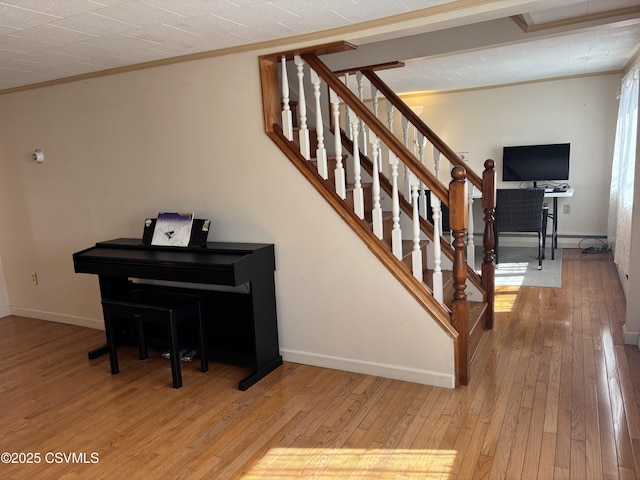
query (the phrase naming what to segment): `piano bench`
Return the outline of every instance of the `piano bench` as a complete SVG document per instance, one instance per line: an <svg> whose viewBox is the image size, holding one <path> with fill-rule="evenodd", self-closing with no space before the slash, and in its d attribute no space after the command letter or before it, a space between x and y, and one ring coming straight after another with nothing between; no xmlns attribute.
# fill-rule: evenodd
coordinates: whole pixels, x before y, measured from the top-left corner
<svg viewBox="0 0 640 480"><path fill-rule="evenodd" d="M172 292L139 289L131 291L129 296L126 300L103 299L102 303L109 356L112 374L119 373L117 353L117 335L113 319L129 320L136 323L140 359L147 359L148 355L144 332L144 323L151 323L166 325L168 336L173 388L182 388L181 365L177 326L180 322L196 318L198 326L201 372L208 372L208 364L204 326L201 314L200 298L196 296Z"/></svg>

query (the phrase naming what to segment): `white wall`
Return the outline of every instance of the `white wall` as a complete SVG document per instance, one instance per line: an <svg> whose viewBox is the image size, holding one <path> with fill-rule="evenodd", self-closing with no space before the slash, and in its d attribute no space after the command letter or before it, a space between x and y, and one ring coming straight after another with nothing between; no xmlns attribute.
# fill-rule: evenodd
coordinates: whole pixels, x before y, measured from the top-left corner
<svg viewBox="0 0 640 480"><path fill-rule="evenodd" d="M608 196L618 102L616 96L621 75L610 74L455 93L404 97L410 106L422 106L421 118L456 152L467 152L466 159L473 170L481 175L485 159L495 160L499 188L518 188L518 183L502 182L502 147L508 145L521 145L570 142L571 146L569 183L576 190L573 198L559 200L559 235L572 238L561 238L562 245L576 248L578 240L588 236L607 236ZM474 217L476 234L482 232L481 206L477 204ZM570 204L570 214L563 214L563 204Z"/></svg>
<svg viewBox="0 0 640 480"><path fill-rule="evenodd" d="M213 221L212 241L270 242L276 244L276 282L281 349L285 359L447 386L454 385L453 342L425 313L339 218L264 134L257 55L237 54L0 96L0 247L12 314L101 328L102 323L97 278L73 273L72 253L100 241L123 236L141 237L144 218L160 211L190 211ZM42 165L32 161L33 149L41 148L46 158ZM31 284L31 271L37 272L39 285Z"/></svg>

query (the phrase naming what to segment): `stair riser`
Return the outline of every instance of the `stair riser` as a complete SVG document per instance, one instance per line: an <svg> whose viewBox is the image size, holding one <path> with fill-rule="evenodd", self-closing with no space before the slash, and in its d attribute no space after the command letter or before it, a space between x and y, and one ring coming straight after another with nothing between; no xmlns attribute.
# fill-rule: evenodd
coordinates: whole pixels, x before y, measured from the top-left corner
<svg viewBox="0 0 640 480"><path fill-rule="evenodd" d="M362 184L363 193L365 220L370 222L372 214L371 214L373 206L372 195L372 184ZM353 186L348 186L346 194L346 201L353 210L354 204L354 197Z"/></svg>

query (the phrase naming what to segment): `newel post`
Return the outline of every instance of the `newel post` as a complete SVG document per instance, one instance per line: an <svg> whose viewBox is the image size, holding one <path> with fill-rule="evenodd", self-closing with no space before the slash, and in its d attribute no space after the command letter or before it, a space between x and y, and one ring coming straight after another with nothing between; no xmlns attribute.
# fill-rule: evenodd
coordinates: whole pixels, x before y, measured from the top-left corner
<svg viewBox="0 0 640 480"><path fill-rule="evenodd" d="M495 273L494 250L495 243L494 232L494 216L496 204L496 181L495 164L493 160L489 159L484 162L485 169L483 173L482 190L482 204L484 215L484 221L483 250L484 254L481 272L482 274L482 285L486 291L487 299L487 307L485 319L485 324L488 329L492 329L494 320L495 280Z"/></svg>
<svg viewBox="0 0 640 480"><path fill-rule="evenodd" d="M452 231L454 252L453 267L453 301L451 306L452 314L452 324L458 333L456 359L456 383L464 385L469 384L470 364L469 337L469 305L466 292L466 261L465 254L468 219L468 187L466 179L466 170L461 166L455 166L452 171L452 180L449 186L450 226Z"/></svg>

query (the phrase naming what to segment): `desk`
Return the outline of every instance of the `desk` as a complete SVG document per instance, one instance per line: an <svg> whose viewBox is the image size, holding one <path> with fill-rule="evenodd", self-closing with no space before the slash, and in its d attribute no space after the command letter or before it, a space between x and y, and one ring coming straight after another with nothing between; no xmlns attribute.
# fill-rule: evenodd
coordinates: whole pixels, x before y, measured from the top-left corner
<svg viewBox="0 0 640 480"><path fill-rule="evenodd" d="M98 243L94 246L73 254L74 269L78 273L98 274L101 298L119 299L127 297L130 290L144 288L144 284L132 282L132 279L157 280L171 282L167 290L196 294L201 297L206 331L209 356L233 361L240 360L253 366L254 371L239 383L239 390L245 390L284 363L279 351L276 310L274 276L275 266L274 245L268 244L208 242L205 247L198 246L180 247L162 247L146 245L135 239L122 238ZM204 288L208 285L235 286L246 286L246 293L223 292ZM108 352L105 346L88 353L91 359ZM126 332L121 332L123 339Z"/></svg>
<svg viewBox="0 0 640 480"><path fill-rule="evenodd" d="M557 236L558 214L558 198L566 198L573 197L574 191L574 187L569 187L566 191L560 192L545 192L545 198L553 198L553 210L549 215L552 219L552 260L555 259L555 250L557 247Z"/></svg>
<svg viewBox="0 0 640 480"><path fill-rule="evenodd" d="M552 213L547 214L552 220L552 260L555 259L555 250L557 246L558 211L558 198L566 198L573 197L574 193L574 187L569 187L566 191L556 192L549 192L545 191L544 197L553 199ZM478 191L474 188L472 195L474 199L482 198L482 193Z"/></svg>

